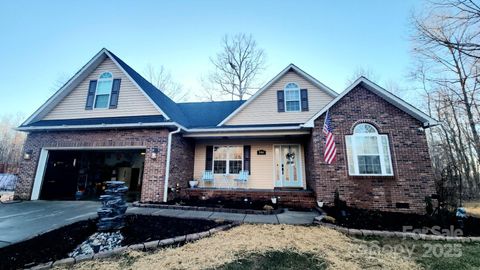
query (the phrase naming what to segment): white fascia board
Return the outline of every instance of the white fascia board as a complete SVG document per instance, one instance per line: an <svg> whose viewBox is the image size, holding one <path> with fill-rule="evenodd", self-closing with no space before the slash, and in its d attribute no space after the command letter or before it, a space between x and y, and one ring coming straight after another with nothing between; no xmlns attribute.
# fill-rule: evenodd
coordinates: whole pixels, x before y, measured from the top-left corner
<svg viewBox="0 0 480 270"><path fill-rule="evenodd" d="M150 97L137 83L123 68L116 60L108 51L109 50L105 50L106 55L111 59L120 70L122 70L125 75L143 94L153 105L166 119L167 120L171 120L171 118L154 102Z"/></svg>
<svg viewBox="0 0 480 270"><path fill-rule="evenodd" d="M208 129L202 128L194 129L190 129L186 130L190 133L207 132L227 132L258 131L267 131L288 130L298 130L302 128L300 125L296 125L298 126L293 126L273 127L252 127L232 128L212 128Z"/></svg>
<svg viewBox="0 0 480 270"><path fill-rule="evenodd" d="M17 127L16 130L21 131L30 131L53 130L70 130L101 129L124 128L131 128L154 127L159 127L174 126L186 130L185 128L177 123L173 122L163 123L164 122L158 123L146 123L138 122L140 123L118 124L107 124L85 125L69 125L49 126L27 127Z"/></svg>
<svg viewBox="0 0 480 270"><path fill-rule="evenodd" d="M66 96L85 78L89 75L84 75L89 73L99 65L105 58L102 58L102 56L106 57L106 49L104 48L100 51L86 64L71 78L52 96L26 120L21 125L26 125L45 116L49 112Z"/></svg>
<svg viewBox="0 0 480 270"><path fill-rule="evenodd" d="M235 115L241 111L260 95L262 93L272 85L276 82L289 71L292 69L296 72L301 76L302 76L313 84L320 88L333 97L335 97L339 94L320 82L293 64L289 64L289 65L273 78L245 102L235 110L216 126L223 126L227 122Z"/></svg>
<svg viewBox="0 0 480 270"><path fill-rule="evenodd" d="M410 104L374 83L363 77L360 77L353 83L344 91L334 99L330 102L317 113L302 125L304 127L310 128L314 127L314 121L320 116L328 110L341 99L358 85L358 84L363 83L367 85L373 92L383 98L388 102L420 121L421 121L424 127L428 127L437 125L440 123L421 111Z"/></svg>

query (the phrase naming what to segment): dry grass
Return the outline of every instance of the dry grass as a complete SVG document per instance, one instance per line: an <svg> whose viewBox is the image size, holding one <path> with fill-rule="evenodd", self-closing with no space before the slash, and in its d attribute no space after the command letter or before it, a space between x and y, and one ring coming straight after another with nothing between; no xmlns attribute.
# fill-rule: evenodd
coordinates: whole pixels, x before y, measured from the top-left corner
<svg viewBox="0 0 480 270"><path fill-rule="evenodd" d="M480 217L480 201L473 201L465 203L464 202L464 206L468 214L469 214L473 216Z"/></svg>
<svg viewBox="0 0 480 270"><path fill-rule="evenodd" d="M123 256L112 259L89 261L75 265L74 269L201 269L214 268L242 258L247 254L278 250L278 251L287 250L296 252L313 254L327 261L330 269L340 269L344 270L351 269L416 269L420 268L415 262L392 253L385 253L374 256L369 256L358 251L362 240L350 238L336 231L322 227L312 227L281 225L242 225L227 231L218 233L213 236L180 247L162 249L153 253L129 252Z"/></svg>

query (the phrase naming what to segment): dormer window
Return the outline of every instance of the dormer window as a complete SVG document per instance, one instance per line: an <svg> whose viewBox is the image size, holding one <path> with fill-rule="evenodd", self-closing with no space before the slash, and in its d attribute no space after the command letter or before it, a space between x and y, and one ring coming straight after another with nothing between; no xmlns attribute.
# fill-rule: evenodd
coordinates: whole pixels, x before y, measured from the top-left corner
<svg viewBox="0 0 480 270"><path fill-rule="evenodd" d="M113 82L113 77L112 73L108 72L105 72L100 75L98 80L97 83L95 95L94 108L108 108L110 102L110 98L112 90Z"/></svg>
<svg viewBox="0 0 480 270"><path fill-rule="evenodd" d="M300 90L299 86L295 83L288 83L285 87L284 91L285 95L285 111L288 112L299 112L301 109L301 103L300 105L301 99L300 94Z"/></svg>

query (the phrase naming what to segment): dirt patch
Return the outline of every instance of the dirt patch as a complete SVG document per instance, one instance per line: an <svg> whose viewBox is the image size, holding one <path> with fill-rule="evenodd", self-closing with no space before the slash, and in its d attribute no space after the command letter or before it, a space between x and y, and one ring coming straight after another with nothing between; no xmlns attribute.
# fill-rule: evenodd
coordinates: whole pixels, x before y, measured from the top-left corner
<svg viewBox="0 0 480 270"><path fill-rule="evenodd" d="M74 265L74 269L119 269L128 265L127 269L206 269L217 268L237 260L241 260L250 254L260 254L275 251L285 252L289 251L301 254L313 254L325 260L329 269L363 269L367 268L374 269L421 269L414 261L390 252L386 252L372 256L359 251L364 241L350 238L336 231L324 227L280 225L241 225L230 230L218 233L213 236L176 248L171 247L148 253L130 251L126 254L112 259L95 260ZM128 263L124 262L128 259Z"/></svg>

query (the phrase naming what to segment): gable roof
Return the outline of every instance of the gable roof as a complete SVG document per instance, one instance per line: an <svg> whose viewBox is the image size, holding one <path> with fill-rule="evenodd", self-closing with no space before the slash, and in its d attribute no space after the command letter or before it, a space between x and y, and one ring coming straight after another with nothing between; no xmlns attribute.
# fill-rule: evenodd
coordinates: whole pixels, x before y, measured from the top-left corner
<svg viewBox="0 0 480 270"><path fill-rule="evenodd" d="M301 126L306 127L314 127L314 121L320 116L327 111L357 86L361 84L366 88L384 99L388 102L410 115L421 122L422 122L424 127L429 127L434 126L439 124L437 120L434 119L410 104L383 88L374 83L366 78L362 76L355 81L350 86L318 112L308 120Z"/></svg>
<svg viewBox="0 0 480 270"><path fill-rule="evenodd" d="M188 120L184 115L175 102L154 86L118 57L107 49L103 48L51 97L36 111L19 127L24 127L41 120L49 112L79 84L108 57L114 62L117 66L138 88L163 116L167 120L174 121L181 125L188 126Z"/></svg>
<svg viewBox="0 0 480 270"><path fill-rule="evenodd" d="M290 64L278 74L266 84L261 88L251 97L244 103L238 108L229 115L222 121L218 125L219 127L223 125L235 115L245 108L248 104L254 100L259 96L267 89L276 82L283 76L290 71L294 71L295 72L319 88L324 91L329 95L335 98L338 94L330 88L319 81L295 65L294 64Z"/></svg>
<svg viewBox="0 0 480 270"><path fill-rule="evenodd" d="M189 121L188 128L197 128L201 127L204 128L215 127L224 119L236 109L246 101L218 101L216 102L197 102L179 103L177 104Z"/></svg>

